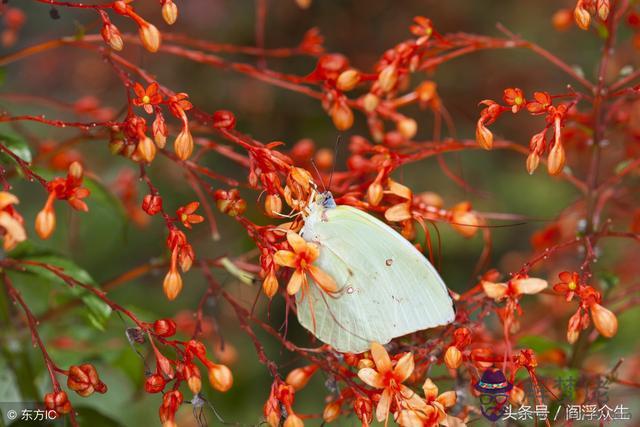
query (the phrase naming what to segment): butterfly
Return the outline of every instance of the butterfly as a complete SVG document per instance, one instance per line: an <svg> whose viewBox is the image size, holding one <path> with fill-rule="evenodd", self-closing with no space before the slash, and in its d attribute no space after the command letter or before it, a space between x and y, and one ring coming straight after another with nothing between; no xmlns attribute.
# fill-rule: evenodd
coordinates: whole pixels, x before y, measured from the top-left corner
<svg viewBox="0 0 640 427"><path fill-rule="evenodd" d="M450 323L455 317L453 303L446 286L433 266L413 245L385 223L365 212L347 205L337 205L331 193L327 191L317 194L307 207L300 235L304 240L319 245L319 255L314 264L333 277L340 290L334 295L327 293L314 284L308 287L308 292L296 294L297 315L299 322L319 339L341 352L360 353L368 350L372 342L386 344L394 338L418 331Z"/></svg>

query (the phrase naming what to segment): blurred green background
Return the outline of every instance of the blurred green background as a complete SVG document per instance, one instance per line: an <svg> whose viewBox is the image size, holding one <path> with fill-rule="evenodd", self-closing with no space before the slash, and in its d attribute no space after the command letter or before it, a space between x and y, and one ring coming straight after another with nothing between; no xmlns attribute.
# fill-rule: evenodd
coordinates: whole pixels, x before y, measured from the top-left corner
<svg viewBox="0 0 640 427"><path fill-rule="evenodd" d="M293 0L267 1L266 47L295 46L309 27L319 27L328 51L344 53L355 67L368 71L384 50L409 37L408 27L416 14L430 17L439 32L467 32L498 36L497 22L526 39L536 41L593 79L601 42L596 37L573 28L561 34L553 29L550 16L560 7L572 7L572 1L421 0L417 1L314 1L308 10L300 10ZM446 156L450 166L475 187L477 193L468 193L445 177L433 158L404 168L396 175L415 191L435 191L443 196L447 207L467 199L480 211L514 213L536 218L521 225L493 229L492 265L505 272L517 270L530 253L530 233L543 227L578 196L572 187L541 172L531 177L525 171L523 157L512 153L470 151ZM127 43L123 55L155 75L160 83L178 92L187 92L194 104L207 112L225 108L236 113L239 130L262 141L284 140L288 147L303 137L312 138L318 147L332 147L338 133L316 100L236 74L160 53L154 55ZM72 213L64 203L57 203L58 227L51 241L35 243L64 254L89 273L99 284L150 260L165 257L165 230L158 217L143 229L128 221L119 203L109 194L116 178L125 168L137 172L134 164L109 153L106 140L91 140L74 146L82 155L88 171L99 178L105 192L95 191L87 214ZM59 366L88 362L95 363L110 392L83 400L71 394L72 403L92 407L110 419L105 425L155 425L160 397L142 391L144 367L127 343L124 332L129 323L114 314L101 333L86 321L83 307L40 325L40 330ZM16 102L9 94L29 94L71 104L88 95L117 110L126 105L125 93L116 75L98 54L66 46L4 67L0 109L16 114L46 114L49 118L74 119L73 113L36 102ZM521 87L528 96L535 90L562 92L570 81L562 72L527 50L482 51L450 62L426 77L435 80L444 103L454 119L459 137L472 138L480 99L500 99L505 87ZM163 23L157 1L138 0L134 3L140 14L161 29L221 43L255 45L255 2L243 0L176 0L181 15L172 29ZM205 388L207 397L226 421L257 424L269 390L270 376L257 361L251 341L239 330L233 314L224 303L207 305L205 314L216 318L223 337L237 349L237 361L231 365L236 380L233 389L224 395ZM39 352L30 345L28 331L12 318L13 327L0 331L4 356L0 361L0 369L7 377L0 387L2 400L36 400L51 388ZM185 275L185 289L176 302L168 303L161 290L163 269L113 290L109 297L149 321L195 308L206 286L196 271ZM91 34L100 26L93 11L59 9L60 20L51 20L47 4L10 1L29 17L15 46L1 49L3 55L48 39L75 34L83 27ZM442 225L442 275L449 287L460 292L475 284L474 268L483 244L478 236L468 241ZM216 214L223 239L213 243L206 224L196 225L189 236L199 257L234 256L252 248L252 243L232 219ZM160 156L148 170L169 211L196 198L179 170ZM39 315L68 296L58 283L26 275L15 276L14 280L35 313ZM42 141L59 141L74 135L76 131L23 122L18 129L2 123L0 133L18 136L27 133L33 152ZM497 135L523 144L543 125L543 118L506 117L491 128ZM29 235L35 236L32 226L35 215L44 203L45 193L38 185L15 178L13 192L19 196ZM621 320L620 334L606 345L603 357L608 363L636 348L631 330L623 326L638 320L638 311L629 311ZM325 393L324 379L319 376L297 396L295 407L298 412L319 413ZM272 339L259 333L270 357L279 362L283 375L303 362L280 348ZM314 58L268 59L268 67L304 75L314 68ZM215 275L250 307L258 289L235 283L230 277L217 271ZM223 158L210 154L203 163L225 175L245 179L244 172ZM419 122L418 139L428 139L432 132L430 112L412 108L404 111ZM637 52L620 48L611 68L638 64ZM249 217L259 223L268 223L260 210L256 193L245 192L249 205ZM276 298L270 308L269 323L280 328L285 317L281 298ZM295 343L309 344L293 317L287 334ZM364 117L356 112L356 125L342 136L366 133ZM618 259L624 247L610 246L601 264ZM182 408L178 421L181 426L195 425L187 407ZM566 325L563 321L547 338L562 341ZM135 31L130 22L113 17L122 32ZM228 54L229 59L254 63L256 58ZM348 154L344 145L337 158L341 166ZM536 311L522 322L532 322L544 312ZM261 302L258 312L266 319L268 310ZM357 424L354 417L342 425ZM140 198L146 189L139 183ZM214 188L226 188L215 181Z"/></svg>

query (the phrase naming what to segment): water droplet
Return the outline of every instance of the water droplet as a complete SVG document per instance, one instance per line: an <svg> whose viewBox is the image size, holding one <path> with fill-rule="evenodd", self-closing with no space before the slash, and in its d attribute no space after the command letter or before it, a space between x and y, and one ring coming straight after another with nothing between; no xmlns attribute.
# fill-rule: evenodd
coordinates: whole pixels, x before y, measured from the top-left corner
<svg viewBox="0 0 640 427"><path fill-rule="evenodd" d="M387 258L385 262L386 266L391 266L393 263L393 259L391 258L388 259Z"/></svg>
<svg viewBox="0 0 640 427"><path fill-rule="evenodd" d="M346 289L347 294L353 294L354 290L354 288L350 286Z"/></svg>

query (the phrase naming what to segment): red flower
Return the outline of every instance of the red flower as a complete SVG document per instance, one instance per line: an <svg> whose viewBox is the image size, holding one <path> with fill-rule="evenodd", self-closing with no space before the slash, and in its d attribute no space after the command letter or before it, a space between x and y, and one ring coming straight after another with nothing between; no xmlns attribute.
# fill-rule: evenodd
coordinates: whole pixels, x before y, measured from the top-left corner
<svg viewBox="0 0 640 427"><path fill-rule="evenodd" d="M199 208L199 202L192 202L180 208L176 211L178 217L181 222L186 228L191 229L191 224L195 224L200 223L204 221L203 217L193 213Z"/></svg>
<svg viewBox="0 0 640 427"><path fill-rule="evenodd" d="M546 92L534 92L534 101L528 102L526 106L528 111L534 114L540 114L544 112L550 106L552 101L550 95Z"/></svg>
<svg viewBox="0 0 640 427"><path fill-rule="evenodd" d="M516 114L526 103L526 100L523 93L521 89L517 88L508 88L504 90L503 99L507 104L512 106L511 111Z"/></svg>
<svg viewBox="0 0 640 427"><path fill-rule="evenodd" d="M579 284L579 274L576 272L572 272L564 271L559 274L559 278L561 282L557 283L553 286L554 291L560 293L565 294L566 301L571 301L576 292L580 290L583 286Z"/></svg>
<svg viewBox="0 0 640 427"><path fill-rule="evenodd" d="M183 93L179 93L169 98L169 107L172 113L176 117L185 121L186 119L184 112L194 108L191 102L187 100L189 94Z"/></svg>
<svg viewBox="0 0 640 427"><path fill-rule="evenodd" d="M133 99L134 105L138 106L142 106L149 115L153 112L153 105L156 105L162 102L162 97L160 93L157 92L159 88L158 84L154 82L147 87L146 90L139 83L135 83L133 88L137 98Z"/></svg>

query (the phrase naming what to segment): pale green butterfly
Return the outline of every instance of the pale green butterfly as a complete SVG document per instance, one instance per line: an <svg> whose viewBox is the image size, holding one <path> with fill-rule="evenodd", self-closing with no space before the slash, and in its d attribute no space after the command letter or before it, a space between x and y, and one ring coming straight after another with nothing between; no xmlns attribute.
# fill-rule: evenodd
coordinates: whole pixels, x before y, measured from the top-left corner
<svg viewBox="0 0 640 427"><path fill-rule="evenodd" d="M329 191L317 195L307 208L303 227L299 233L305 240L319 245L320 253L315 265L333 277L341 290L337 296L328 295L314 283L310 283L309 290L304 297L312 300L304 301L301 292L296 293L297 315L300 323L319 339L341 352L361 353L369 349L371 342L386 344L394 338L418 331L450 323L455 317L453 305L446 286L433 266L412 244L389 226L367 213L350 206L336 204Z"/></svg>

